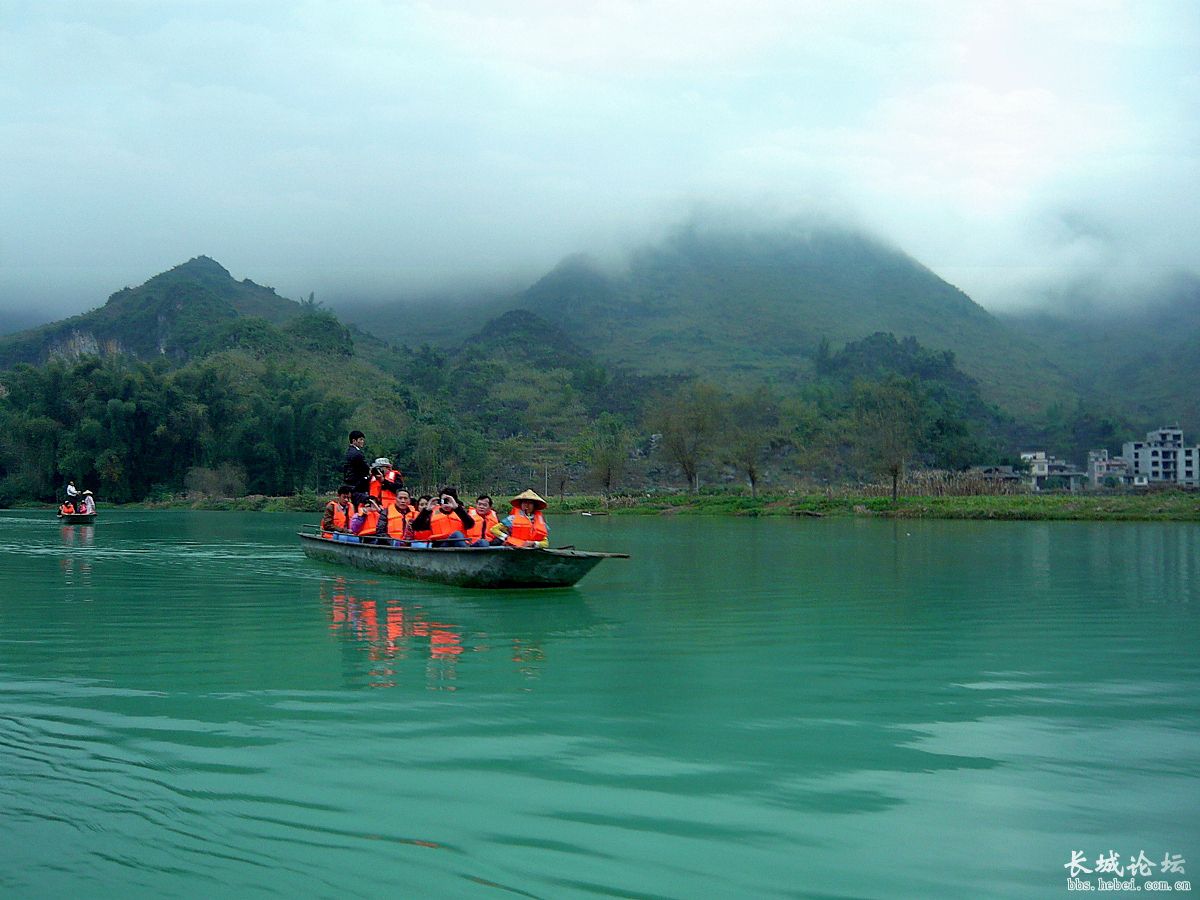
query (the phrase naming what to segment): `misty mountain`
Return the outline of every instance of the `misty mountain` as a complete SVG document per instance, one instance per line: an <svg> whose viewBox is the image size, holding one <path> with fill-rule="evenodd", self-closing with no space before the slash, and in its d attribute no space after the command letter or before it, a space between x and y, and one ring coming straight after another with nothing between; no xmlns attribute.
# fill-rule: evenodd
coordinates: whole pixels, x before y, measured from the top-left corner
<svg viewBox="0 0 1200 900"><path fill-rule="evenodd" d="M300 316L304 308L298 303L278 296L273 289L245 280L238 283L224 267L208 257L200 256L156 276L138 287L126 288L111 295L103 307L70 318L0 338L0 367L10 367L18 362L41 363L56 357L72 358L84 354L126 353L145 360L163 356L180 361L229 339L228 329L235 320L249 317L273 326L283 325Z"/></svg>
<svg viewBox="0 0 1200 900"><path fill-rule="evenodd" d="M1066 374L1072 387L1080 396L1103 402L1145 428L1178 423L1190 437L1200 432L1200 396L1196 382L1200 369L1200 279L1185 274L1177 276L1167 287L1133 305L1119 309L1091 305L1082 299L1067 303L1051 311L1042 310L1005 314L1004 323L1034 344Z"/></svg>
<svg viewBox="0 0 1200 900"><path fill-rule="evenodd" d="M50 315L42 312L26 309L14 309L10 310L0 310L0 337L33 328L50 320Z"/></svg>
<svg viewBox="0 0 1200 900"><path fill-rule="evenodd" d="M980 381L987 398L1014 411L1028 413L1070 396L1067 380L1046 361L1040 349L909 256L862 234L838 230L722 232L683 228L664 241L636 250L623 270L611 270L582 255L569 257L523 292L511 298L474 304L428 304L373 308L370 321L405 334L407 343L453 344L504 309L527 309L559 327L603 362L646 374L686 373L724 377L762 377L785 384L812 376L815 349L826 339L836 347L881 331L917 339L924 347L953 351L963 370Z"/></svg>

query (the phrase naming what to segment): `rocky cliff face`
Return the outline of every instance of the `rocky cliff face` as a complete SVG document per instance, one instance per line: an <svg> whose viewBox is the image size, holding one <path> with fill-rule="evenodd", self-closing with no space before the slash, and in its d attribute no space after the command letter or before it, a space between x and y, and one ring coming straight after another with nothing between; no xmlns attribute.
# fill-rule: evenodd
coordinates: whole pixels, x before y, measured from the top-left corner
<svg viewBox="0 0 1200 900"><path fill-rule="evenodd" d="M46 346L46 358L54 360L74 361L84 356L111 356L129 352L122 345L120 340L114 338L102 339L90 331L73 329L61 338L53 340Z"/></svg>

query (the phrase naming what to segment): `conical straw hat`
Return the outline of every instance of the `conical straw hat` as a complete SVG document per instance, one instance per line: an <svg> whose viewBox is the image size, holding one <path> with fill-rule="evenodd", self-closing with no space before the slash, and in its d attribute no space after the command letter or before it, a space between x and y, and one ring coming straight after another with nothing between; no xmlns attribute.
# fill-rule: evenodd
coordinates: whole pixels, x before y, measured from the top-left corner
<svg viewBox="0 0 1200 900"><path fill-rule="evenodd" d="M523 500L533 500L537 509L545 509L548 503L531 489L523 492L512 499L511 504L518 507Z"/></svg>

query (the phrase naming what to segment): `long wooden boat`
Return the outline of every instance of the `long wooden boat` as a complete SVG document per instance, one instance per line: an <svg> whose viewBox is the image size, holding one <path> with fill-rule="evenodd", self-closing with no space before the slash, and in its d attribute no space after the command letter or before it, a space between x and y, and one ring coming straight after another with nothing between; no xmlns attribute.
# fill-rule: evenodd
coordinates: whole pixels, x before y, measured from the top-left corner
<svg viewBox="0 0 1200 900"><path fill-rule="evenodd" d="M417 548L380 543L366 543L342 534L332 538L300 532L303 550L310 559L349 565L369 571L470 588L552 588L572 586L605 558L628 558L627 554L595 552L570 549L454 548Z"/></svg>
<svg viewBox="0 0 1200 900"><path fill-rule="evenodd" d="M65 525L88 525L95 524L97 513L87 513L65 514L59 513L58 517L61 523Z"/></svg>

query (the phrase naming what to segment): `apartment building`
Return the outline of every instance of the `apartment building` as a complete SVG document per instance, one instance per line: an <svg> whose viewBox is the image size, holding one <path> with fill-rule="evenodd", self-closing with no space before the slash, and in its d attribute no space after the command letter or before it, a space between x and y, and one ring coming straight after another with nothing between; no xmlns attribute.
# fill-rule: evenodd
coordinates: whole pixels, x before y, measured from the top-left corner
<svg viewBox="0 0 1200 900"><path fill-rule="evenodd" d="M1124 442L1122 455L1135 484L1174 484L1191 487L1200 487L1200 446L1185 446L1182 429L1176 427L1158 429L1147 433L1145 441Z"/></svg>

